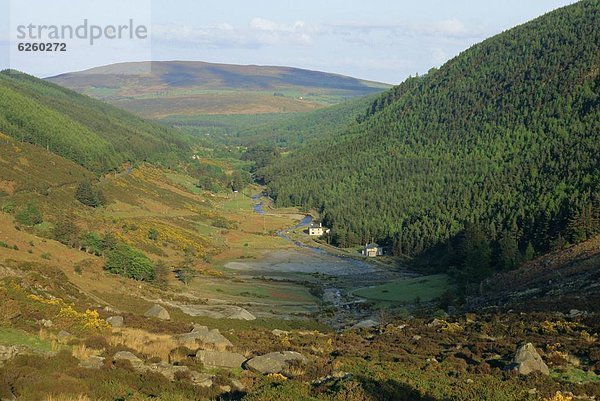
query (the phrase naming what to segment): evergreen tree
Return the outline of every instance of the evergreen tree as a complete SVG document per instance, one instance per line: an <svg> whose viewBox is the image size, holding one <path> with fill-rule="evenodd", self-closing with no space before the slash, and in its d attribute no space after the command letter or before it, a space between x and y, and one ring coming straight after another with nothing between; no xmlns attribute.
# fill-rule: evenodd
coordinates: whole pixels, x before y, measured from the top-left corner
<svg viewBox="0 0 600 401"><path fill-rule="evenodd" d="M514 269L518 267L520 263L522 258L520 253L516 236L515 231L509 230L503 232L499 242L500 253L499 262L500 268L506 270L510 270Z"/></svg>

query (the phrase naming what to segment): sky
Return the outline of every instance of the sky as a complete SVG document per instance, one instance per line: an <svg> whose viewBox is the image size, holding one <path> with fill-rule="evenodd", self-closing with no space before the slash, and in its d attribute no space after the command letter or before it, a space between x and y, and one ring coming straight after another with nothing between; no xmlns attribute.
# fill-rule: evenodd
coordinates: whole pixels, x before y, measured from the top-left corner
<svg viewBox="0 0 600 401"><path fill-rule="evenodd" d="M467 48L489 37L574 1L570 0L455 0L449 1L415 0L301 0L222 0L214 1L192 0L104 0L100 3L96 0L0 0L0 69L14 68L42 77L125 61L191 60L237 64L281 65L331 72L375 81L398 84L411 75L426 73L431 67L438 67ZM69 50L63 53L26 53L17 51L16 27L20 24L52 25L79 23L85 18L102 27L124 23L130 19L148 26L149 36L146 40L100 40L92 46L84 40L68 42Z"/></svg>

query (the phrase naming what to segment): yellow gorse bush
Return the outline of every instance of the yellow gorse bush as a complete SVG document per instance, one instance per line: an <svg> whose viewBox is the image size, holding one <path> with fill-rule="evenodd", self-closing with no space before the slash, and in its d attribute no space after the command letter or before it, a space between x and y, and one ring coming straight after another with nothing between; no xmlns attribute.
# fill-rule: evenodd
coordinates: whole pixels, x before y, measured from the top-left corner
<svg viewBox="0 0 600 401"><path fill-rule="evenodd" d="M130 231L125 234L117 234L120 240L127 242L135 246L140 246L141 244L153 246L164 243L172 244L181 251L187 248L194 248L200 257L206 254L205 244L208 243L207 239L200 235L156 219L147 220L136 220L130 222L138 227L136 230ZM148 234L151 229L156 230L159 240L155 241L149 238Z"/></svg>
<svg viewBox="0 0 600 401"><path fill-rule="evenodd" d="M73 305L68 304L61 299L55 298L50 299L31 294L28 298L44 304L61 307L55 318L59 321L63 321L67 325L73 330L82 331L93 331L95 332L107 330L111 327L106 321L102 319L97 311L88 309L84 312L80 312L75 309Z"/></svg>
<svg viewBox="0 0 600 401"><path fill-rule="evenodd" d="M573 396L570 394L563 394L562 392L558 391L557 391L554 396L553 396L550 398L545 398L544 401L571 401L573 400Z"/></svg>

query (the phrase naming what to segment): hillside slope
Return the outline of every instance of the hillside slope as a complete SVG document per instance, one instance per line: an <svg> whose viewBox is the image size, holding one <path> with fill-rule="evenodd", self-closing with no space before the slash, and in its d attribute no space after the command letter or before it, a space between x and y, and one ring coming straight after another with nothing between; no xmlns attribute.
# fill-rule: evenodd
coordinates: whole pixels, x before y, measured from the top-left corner
<svg viewBox="0 0 600 401"><path fill-rule="evenodd" d="M264 171L271 192L280 206L301 205L321 209L325 223L333 227L333 242L345 246L375 239L390 244L396 254L416 255L439 246L453 256L453 240L470 221L480 228L475 237L489 244L483 248L485 259L496 258L498 267L512 266L519 257L515 254L531 245L530 252L542 252L565 240L577 242L597 232L600 182L600 6L597 0L587 0L555 11L476 45L424 77L410 79L379 97L358 126L349 129L345 140L330 140L289 157Z"/></svg>
<svg viewBox="0 0 600 401"><path fill-rule="evenodd" d="M0 131L20 141L29 142L42 146L91 170L101 172L117 168L122 162L143 160L164 161L173 160L176 153L189 148L186 139L178 132L143 120L107 104L53 84L16 71L2 71L0 75Z"/></svg>
<svg viewBox="0 0 600 401"><path fill-rule="evenodd" d="M598 312L600 304L600 235L587 241L564 250L553 252L536 259L526 264L517 270L496 275L486 280L484 293L469 300L468 304L470 309L479 310L488 307L500 307L506 310L511 309L521 311L543 311L554 310L568 313L571 309L575 309L591 312Z"/></svg>
<svg viewBox="0 0 600 401"><path fill-rule="evenodd" d="M225 114L248 114L310 111L328 104L335 104L347 99L380 92L387 89L389 85L333 74L286 67L260 66L250 65L246 66L186 61L166 61L146 63L123 63L47 78L52 82L68 87L82 93L106 100L124 109L146 117L163 118L174 115ZM151 72L146 74L143 68L149 65Z"/></svg>

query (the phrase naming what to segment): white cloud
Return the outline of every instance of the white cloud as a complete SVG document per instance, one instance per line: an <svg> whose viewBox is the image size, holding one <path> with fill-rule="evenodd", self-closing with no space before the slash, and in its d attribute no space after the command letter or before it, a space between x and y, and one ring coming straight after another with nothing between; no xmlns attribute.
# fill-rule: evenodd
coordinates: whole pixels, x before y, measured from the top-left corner
<svg viewBox="0 0 600 401"><path fill-rule="evenodd" d="M380 36L390 39L399 39L404 37L425 36L429 36L446 39L459 39L478 38L485 37L487 33L480 27L468 27L461 21L457 19L449 19L431 23L410 23L404 22L380 24L370 24L350 22L330 25L328 30L330 33L345 36L351 38L365 38L375 36Z"/></svg>
<svg viewBox="0 0 600 401"><path fill-rule="evenodd" d="M270 45L300 45L304 46L313 44L313 35L317 32L317 28L302 21L297 21L292 24L285 24L258 17L252 19L246 27L238 27L225 23L215 25L197 26L166 24L153 25L153 40L169 42L181 45L204 45L209 47L252 48Z"/></svg>

